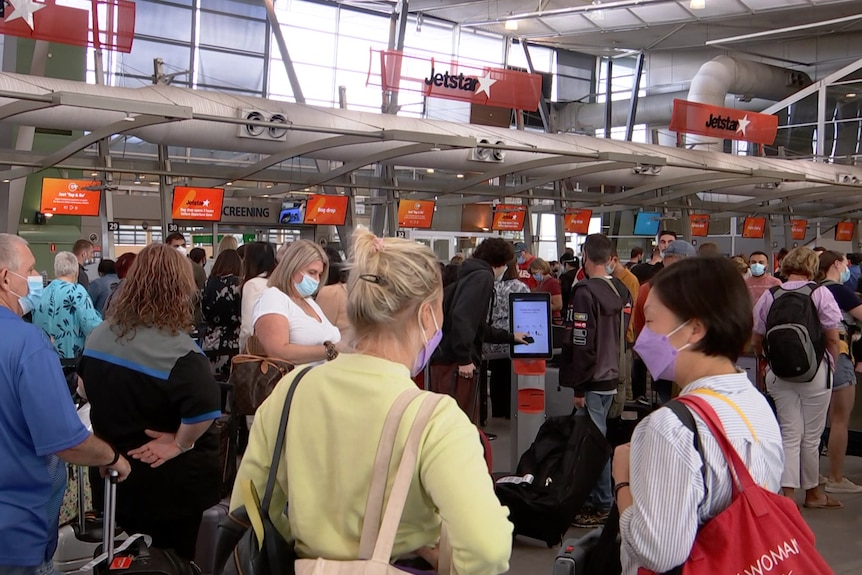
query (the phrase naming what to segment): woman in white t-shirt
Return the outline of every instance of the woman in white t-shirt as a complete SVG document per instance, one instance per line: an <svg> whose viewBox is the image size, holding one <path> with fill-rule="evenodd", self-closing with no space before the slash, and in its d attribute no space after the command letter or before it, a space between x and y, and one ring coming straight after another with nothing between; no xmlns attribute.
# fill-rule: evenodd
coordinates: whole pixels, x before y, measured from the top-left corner
<svg viewBox="0 0 862 575"><path fill-rule="evenodd" d="M341 340L340 332L327 318L312 297L317 292L321 278L327 276L328 260L322 248L312 241L300 240L289 245L269 279L268 286L255 303L252 319L253 332L268 356L280 358L297 364L317 363L334 359L338 354L336 346Z"/></svg>

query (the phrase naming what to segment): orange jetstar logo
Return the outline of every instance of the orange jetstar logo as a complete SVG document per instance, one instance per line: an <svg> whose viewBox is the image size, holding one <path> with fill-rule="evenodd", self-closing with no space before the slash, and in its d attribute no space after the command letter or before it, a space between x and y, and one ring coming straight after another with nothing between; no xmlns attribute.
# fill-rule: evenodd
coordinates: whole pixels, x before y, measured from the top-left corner
<svg viewBox="0 0 862 575"><path fill-rule="evenodd" d="M670 127L672 131L695 134L726 139L739 140L768 145L774 144L779 122L777 116L715 106L675 99Z"/></svg>

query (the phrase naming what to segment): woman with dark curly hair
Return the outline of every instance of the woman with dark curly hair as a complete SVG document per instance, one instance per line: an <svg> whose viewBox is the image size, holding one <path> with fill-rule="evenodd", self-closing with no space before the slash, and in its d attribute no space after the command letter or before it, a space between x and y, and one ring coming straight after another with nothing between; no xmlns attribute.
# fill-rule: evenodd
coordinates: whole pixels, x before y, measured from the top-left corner
<svg viewBox="0 0 862 575"><path fill-rule="evenodd" d="M173 548L182 558L193 559L202 512L217 502L219 485L218 438L210 424L220 416L220 390L211 373L208 361L189 335L193 325L193 305L197 291L190 262L180 252L165 244L152 244L140 252L104 322L89 336L79 370L85 393L91 404L91 417L94 433L130 455L134 478L118 485L116 520L129 533L141 532L152 536L156 547Z"/></svg>

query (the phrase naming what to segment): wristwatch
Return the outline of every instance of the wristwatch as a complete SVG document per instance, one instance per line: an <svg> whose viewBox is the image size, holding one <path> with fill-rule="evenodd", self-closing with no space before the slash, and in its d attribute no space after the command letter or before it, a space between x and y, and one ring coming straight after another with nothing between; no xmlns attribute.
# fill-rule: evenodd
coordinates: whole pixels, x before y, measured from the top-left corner
<svg viewBox="0 0 862 575"><path fill-rule="evenodd" d="M185 453L192 450L195 446L195 443L192 443L190 447L185 447L178 442L180 441L175 441L175 443L180 450L181 453Z"/></svg>
<svg viewBox="0 0 862 575"><path fill-rule="evenodd" d="M331 361L338 357L339 353L335 345L330 341L325 341L323 344L325 348L326 354L326 360Z"/></svg>

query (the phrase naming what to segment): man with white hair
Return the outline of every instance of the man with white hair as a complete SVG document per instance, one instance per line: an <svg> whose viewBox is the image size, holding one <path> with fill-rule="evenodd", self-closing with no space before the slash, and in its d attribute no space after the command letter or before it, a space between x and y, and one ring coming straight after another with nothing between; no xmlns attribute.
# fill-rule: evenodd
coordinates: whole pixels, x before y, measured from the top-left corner
<svg viewBox="0 0 862 575"><path fill-rule="evenodd" d="M82 355L87 336L102 322L102 317L95 308L87 290L77 282L78 260L72 252L60 252L55 255L54 266L54 274L56 278L45 289L33 312L32 320L34 324L42 328L51 338L55 348L63 359L76 359Z"/></svg>
<svg viewBox="0 0 862 575"><path fill-rule="evenodd" d="M31 290L42 285L42 278L35 270L35 260L25 240L11 234L0 234L0 332L3 336L0 340L0 461L5 462L0 477L0 575L54 575L52 557L57 544L59 510L65 488L65 468L61 460L73 465L100 466L104 475L108 469L116 470L122 482L130 472L129 463L117 450L89 432L78 418L56 353L42 330L23 321L20 316L32 307Z"/></svg>

